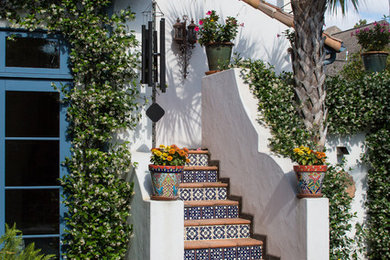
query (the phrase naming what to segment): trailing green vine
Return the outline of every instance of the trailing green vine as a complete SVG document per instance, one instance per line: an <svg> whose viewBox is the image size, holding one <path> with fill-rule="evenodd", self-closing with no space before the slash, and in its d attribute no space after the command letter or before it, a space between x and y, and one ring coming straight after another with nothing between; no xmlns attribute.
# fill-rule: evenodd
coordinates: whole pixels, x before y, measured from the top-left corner
<svg viewBox="0 0 390 260"><path fill-rule="evenodd" d="M73 85L62 87L68 107L67 118L70 125L68 133L72 143L72 156L65 161L70 173L61 180L65 196L64 204L67 206L65 235L63 241L64 257L71 259L122 259L127 251L132 228L127 222L130 212L130 201L133 191L133 185L123 180L122 175L128 172L132 166L131 156L126 143L119 144L114 142L114 135L122 129L131 129L136 125L139 118L138 88L135 83L137 76L135 69L138 65L138 52L131 51L137 44L135 37L125 26L125 22L135 18L129 9L110 15L111 0L85 0L81 1L71 0L56 1L48 0L9 0L0 10L0 15L16 26L30 30L44 29L51 33L60 33L70 46L69 61L73 77Z"/></svg>
<svg viewBox="0 0 390 260"><path fill-rule="evenodd" d="M268 125L270 127L272 134L270 141L270 147L276 153L292 159L293 148L303 145L310 146L314 146L310 142L312 134L306 131L300 115L298 111L298 103L295 95L292 77L291 73L283 73L277 76L272 67L259 60L254 61L250 60L239 60L238 65L244 68L243 73L244 78L259 101L258 105L258 109L260 113L259 123ZM355 240L345 235L352 230L352 226L348 222L356 216L351 211L351 199L346 192L346 187L349 183L346 177L345 172L340 165L330 165L324 183L323 193L329 198L330 204L330 251L331 259L357 259L357 255L360 245L357 245ZM335 119L329 119L330 128L334 130L340 122ZM330 118L338 111L330 111L329 118ZM328 94L328 98L336 98L333 96ZM344 107L339 109L346 111ZM335 109L333 107L328 110Z"/></svg>

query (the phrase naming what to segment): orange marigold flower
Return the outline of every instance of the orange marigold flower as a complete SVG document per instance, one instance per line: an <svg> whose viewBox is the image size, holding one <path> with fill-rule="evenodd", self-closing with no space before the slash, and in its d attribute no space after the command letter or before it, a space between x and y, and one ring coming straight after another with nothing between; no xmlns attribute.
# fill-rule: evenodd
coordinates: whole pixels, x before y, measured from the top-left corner
<svg viewBox="0 0 390 260"><path fill-rule="evenodd" d="M189 151L187 148L183 148L183 149L187 154Z"/></svg>
<svg viewBox="0 0 390 260"><path fill-rule="evenodd" d="M191 160L187 158L186 161L186 163L189 163L190 161Z"/></svg>
<svg viewBox="0 0 390 260"><path fill-rule="evenodd" d="M179 155L181 156L185 156L186 154L183 150L179 150Z"/></svg>
<svg viewBox="0 0 390 260"><path fill-rule="evenodd" d="M173 159L173 157L172 156L168 156L167 159L168 161L172 161Z"/></svg>
<svg viewBox="0 0 390 260"><path fill-rule="evenodd" d="M171 155L175 154L175 149L170 149L169 152L169 154L173 154Z"/></svg>

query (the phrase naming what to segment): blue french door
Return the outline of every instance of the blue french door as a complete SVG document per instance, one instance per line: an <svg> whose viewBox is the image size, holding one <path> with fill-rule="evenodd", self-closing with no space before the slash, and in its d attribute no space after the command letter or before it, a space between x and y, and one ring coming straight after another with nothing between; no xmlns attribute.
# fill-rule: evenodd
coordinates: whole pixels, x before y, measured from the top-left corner
<svg viewBox="0 0 390 260"><path fill-rule="evenodd" d="M0 236L5 232L5 224L11 226L15 223L17 228L22 231L25 245L34 242L36 247L41 249L45 253L61 256L61 237L64 227L63 216L65 209L61 202L62 189L59 183L59 179L66 174L66 168L61 165L65 158L69 155L70 145L66 138L67 123L66 118L66 106L60 101L64 99L61 92L53 88L52 84L59 86L69 83L70 76L66 74L64 59L66 59L65 49L57 38L50 39L46 34L36 34L20 32L12 32L0 31ZM17 38L12 39L8 38L11 33Z"/></svg>

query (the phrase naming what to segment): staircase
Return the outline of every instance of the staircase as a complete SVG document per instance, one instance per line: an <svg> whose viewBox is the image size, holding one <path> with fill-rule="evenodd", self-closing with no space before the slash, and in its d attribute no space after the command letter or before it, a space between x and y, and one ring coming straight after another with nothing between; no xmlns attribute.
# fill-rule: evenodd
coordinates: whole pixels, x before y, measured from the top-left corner
<svg viewBox="0 0 390 260"><path fill-rule="evenodd" d="M185 167L180 186L179 193L180 198L184 201L184 239L185 255L184 259L189 260L211 259L220 260L224 259L228 260L237 259L262 259L263 247L262 241L250 238L251 232L250 227L251 221L243 218L239 218L239 202L228 199L228 184L218 181L218 166L209 166L209 154L207 150L196 150L189 153L190 162Z"/></svg>

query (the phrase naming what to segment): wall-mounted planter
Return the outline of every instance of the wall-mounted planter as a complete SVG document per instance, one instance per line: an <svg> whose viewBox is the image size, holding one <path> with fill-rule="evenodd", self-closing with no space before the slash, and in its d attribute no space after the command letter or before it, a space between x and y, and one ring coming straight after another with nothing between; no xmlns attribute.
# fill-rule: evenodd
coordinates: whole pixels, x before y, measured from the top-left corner
<svg viewBox="0 0 390 260"><path fill-rule="evenodd" d="M298 193L297 198L308 198L321 197L323 196L322 191L322 186L324 178L326 173L327 167L326 165L295 165L294 170L296 173L298 181Z"/></svg>
<svg viewBox="0 0 390 260"><path fill-rule="evenodd" d="M367 52L361 54L361 55L366 72L367 71L374 72L378 72L383 71L386 67L387 63L387 59L388 53L383 51L369 51Z"/></svg>
<svg viewBox="0 0 390 260"><path fill-rule="evenodd" d="M152 183L153 189L153 193L151 198L154 200L176 200L178 197L178 193L181 176L184 166L167 166L153 165L149 165L149 170L151 174Z"/></svg>
<svg viewBox="0 0 390 260"><path fill-rule="evenodd" d="M230 42L226 42L222 43L216 43L206 44L205 46L209 69L211 71L216 71L220 70L223 66L229 65L232 51L232 48L234 44Z"/></svg>

